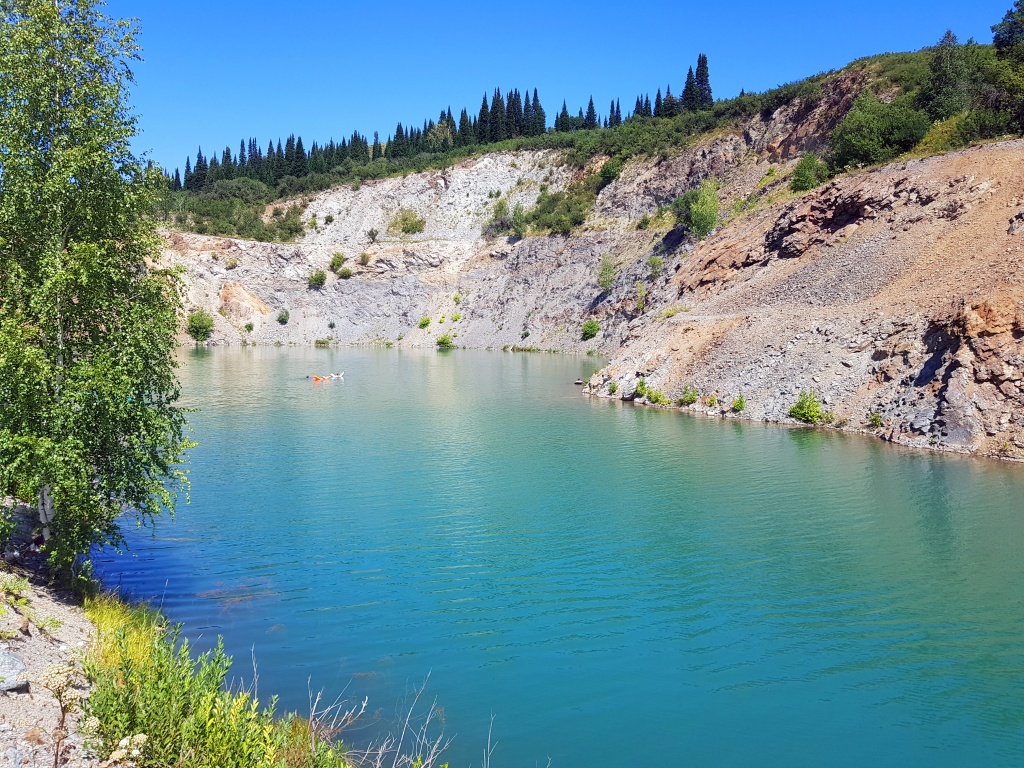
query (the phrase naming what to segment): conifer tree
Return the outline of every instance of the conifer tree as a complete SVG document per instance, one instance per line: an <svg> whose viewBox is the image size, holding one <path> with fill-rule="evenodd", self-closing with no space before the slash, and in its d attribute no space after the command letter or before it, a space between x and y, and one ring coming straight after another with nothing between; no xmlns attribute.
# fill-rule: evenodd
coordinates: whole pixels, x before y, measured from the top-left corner
<svg viewBox="0 0 1024 768"><path fill-rule="evenodd" d="M175 173L174 173L172 190L177 192L182 190L182 183L178 168L175 168Z"/></svg>
<svg viewBox="0 0 1024 768"><path fill-rule="evenodd" d="M687 75L682 98L682 108L689 111L697 111L700 107L700 97L698 92L696 80L692 67L690 67Z"/></svg>
<svg viewBox="0 0 1024 768"><path fill-rule="evenodd" d="M661 92L659 87L657 92L656 97L654 104L653 117L658 118L663 117L663 105Z"/></svg>
<svg viewBox="0 0 1024 768"><path fill-rule="evenodd" d="M489 143L491 139L490 118L490 111L486 94L484 94L478 118L475 133L478 144L485 144Z"/></svg>
<svg viewBox="0 0 1024 768"><path fill-rule="evenodd" d="M641 96L638 95L636 101L634 108L633 115L635 117L643 117L643 102Z"/></svg>
<svg viewBox="0 0 1024 768"><path fill-rule="evenodd" d="M193 171L193 191L199 191L205 186L208 170L208 163L202 155L201 146L197 152L197 159Z"/></svg>
<svg viewBox="0 0 1024 768"><path fill-rule="evenodd" d="M505 102L499 89L495 89L491 104L489 138L492 143L502 141L508 137Z"/></svg>
<svg viewBox="0 0 1024 768"><path fill-rule="evenodd" d="M533 135L541 135L545 133L547 129L545 112L540 102L537 89L535 88L533 94L533 100L532 107L534 126L533 131Z"/></svg>
<svg viewBox="0 0 1024 768"><path fill-rule="evenodd" d="M466 109L462 109L459 120L458 137L458 142L459 146L470 146L476 143L475 134L468 113Z"/></svg>
<svg viewBox="0 0 1024 768"><path fill-rule="evenodd" d="M592 95L589 101L586 115L584 119L583 127L588 130L595 129L600 126L599 125L595 108Z"/></svg>
<svg viewBox="0 0 1024 768"><path fill-rule="evenodd" d="M698 57L697 67L695 79L697 98L697 108L701 110L707 110L713 108L714 102L709 77L709 73L708 60L706 55L702 53Z"/></svg>
<svg viewBox="0 0 1024 768"><path fill-rule="evenodd" d="M662 112L664 117L668 117L670 118L677 114L679 110L678 100L672 95L670 84L666 90L666 95L662 104Z"/></svg>
<svg viewBox="0 0 1024 768"><path fill-rule="evenodd" d="M642 112L643 116L649 118L653 116L652 108L650 102L649 95L645 95Z"/></svg>
<svg viewBox="0 0 1024 768"><path fill-rule="evenodd" d="M561 111L555 122L555 130L558 132L568 132L570 129L569 124L570 118L567 109L567 105L565 100L563 100L563 106Z"/></svg>
<svg viewBox="0 0 1024 768"><path fill-rule="evenodd" d="M190 157L186 157L186 162L184 176L184 188L190 191L194 189L194 175L191 166Z"/></svg>
<svg viewBox="0 0 1024 768"><path fill-rule="evenodd" d="M383 149L379 139L379 134L375 130L374 135L374 141L371 150L371 161L376 160L383 157Z"/></svg>

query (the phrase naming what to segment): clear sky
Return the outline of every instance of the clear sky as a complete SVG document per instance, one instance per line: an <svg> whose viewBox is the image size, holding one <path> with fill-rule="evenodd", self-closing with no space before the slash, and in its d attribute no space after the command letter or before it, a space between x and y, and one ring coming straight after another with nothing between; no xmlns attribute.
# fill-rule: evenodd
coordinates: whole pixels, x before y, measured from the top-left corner
<svg viewBox="0 0 1024 768"><path fill-rule="evenodd" d="M349 136L354 128L371 137L377 129L383 141L399 122L418 125L444 108L478 110L485 91L537 88L551 123L564 98L574 112L592 96L602 116L612 98L620 98L624 114L632 108L637 94L670 86L680 94L687 70L701 52L708 54L714 96L731 97L742 89L760 91L880 52L914 50L936 43L948 27L964 41L991 42L991 28L1013 4L1011 0L793 0L771 4L763 0L607 2L603 0L423 3L398 0L382 3L240 0L134 0L108 0L107 14L140 19L145 60L137 66L132 102L143 130L134 147L171 170L201 145L206 156L254 135L262 146L296 132L306 145Z"/></svg>

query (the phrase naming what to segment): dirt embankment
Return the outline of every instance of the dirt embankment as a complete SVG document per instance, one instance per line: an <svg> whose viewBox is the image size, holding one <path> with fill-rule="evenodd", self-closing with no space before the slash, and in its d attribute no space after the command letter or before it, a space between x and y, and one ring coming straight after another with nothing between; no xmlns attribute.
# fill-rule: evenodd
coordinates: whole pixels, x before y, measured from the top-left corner
<svg viewBox="0 0 1024 768"><path fill-rule="evenodd" d="M468 161L454 168L327 191L309 201L307 234L296 244L266 244L169 232L166 259L188 269L190 306L205 306L216 315L215 343L379 343L429 347L444 333L461 346L499 349L519 345L576 352L598 350L611 359L588 390L595 395L631 396L640 377L673 399L688 385L716 397L716 405L699 402L691 407L721 414L741 394L748 404L741 417L783 421L801 390L815 391L848 429L883 421L875 431L900 444L1024 458L1022 243L1024 235L1024 141L1005 142L847 176L800 197L787 191L788 176L801 151L820 148L862 84L853 76L830 81L813 105L798 102L702 140L673 157L634 161L601 193L584 229L576 235L487 240L482 234L498 199L530 207L542 186L562 190L574 174L553 152L502 153ZM710 176L719 180L724 226L700 244L676 228L658 209ZM422 234L387 231L402 208L413 210L426 221ZM342 253L353 274L345 280L327 269L334 253ZM616 265L611 288L597 285L604 259ZM601 323L598 337L583 341L580 326L591 317ZM328 270L327 285L310 290L306 278L316 269Z"/></svg>

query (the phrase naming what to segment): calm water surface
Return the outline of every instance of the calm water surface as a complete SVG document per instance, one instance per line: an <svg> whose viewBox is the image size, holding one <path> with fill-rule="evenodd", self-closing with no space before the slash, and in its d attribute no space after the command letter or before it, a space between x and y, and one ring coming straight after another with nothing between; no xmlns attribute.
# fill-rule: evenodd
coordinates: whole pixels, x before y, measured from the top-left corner
<svg viewBox="0 0 1024 768"><path fill-rule="evenodd" d="M308 709L307 685L367 696L384 719L393 716L400 698L427 675L456 742L449 754L453 768L479 764L490 718L494 714L495 766L582 768L604 765L783 766L1024 766L1024 467L907 452L863 438L699 418L582 398L572 381L598 367L594 359L541 354L357 350L242 349L189 352L181 372L198 447L191 455L192 500L172 523L133 536L129 556L100 558L102 577L131 596L154 599L202 645L221 634L242 675L258 660L261 693L278 692L286 708ZM345 370L345 383L313 384L305 374Z"/></svg>

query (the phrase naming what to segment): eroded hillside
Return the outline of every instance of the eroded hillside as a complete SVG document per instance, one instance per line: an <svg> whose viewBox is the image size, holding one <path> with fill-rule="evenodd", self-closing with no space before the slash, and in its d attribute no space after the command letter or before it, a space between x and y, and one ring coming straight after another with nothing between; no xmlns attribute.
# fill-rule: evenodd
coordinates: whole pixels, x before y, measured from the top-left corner
<svg viewBox="0 0 1024 768"><path fill-rule="evenodd" d="M802 150L819 147L848 107L859 83L854 76L827 82L822 98L809 106L798 103L703 139L676 155L632 162L600 193L586 225L576 234L487 239L483 234L499 194L509 207L532 205L541 189L562 190L586 171L567 166L553 151L492 154L447 169L329 190L307 201L307 234L297 244L268 244L168 232L167 260L187 267L190 307L206 307L216 315L215 343L382 343L427 347L447 333L458 346L502 348L516 345L576 352L599 350L611 360L587 388L592 395L633 397L639 379L672 400L690 386L703 396L689 408L745 418L783 420L801 390L818 392L841 426L863 429L873 414L879 433L903 444L1024 457L1024 276L1020 265L1024 235L1024 141L1006 142L847 176L800 197L787 191L788 173ZM658 210L711 176L717 179L725 226L698 244ZM388 227L403 208L424 219L424 231L407 235ZM346 280L327 269L335 253L342 253L352 274ZM604 260L615 265L611 288L601 289L597 278ZM327 283L320 290L308 288L308 276L318 268L327 271ZM583 341L580 328L590 318L601 326L596 338ZM729 411L740 394L747 402L741 415Z"/></svg>

